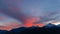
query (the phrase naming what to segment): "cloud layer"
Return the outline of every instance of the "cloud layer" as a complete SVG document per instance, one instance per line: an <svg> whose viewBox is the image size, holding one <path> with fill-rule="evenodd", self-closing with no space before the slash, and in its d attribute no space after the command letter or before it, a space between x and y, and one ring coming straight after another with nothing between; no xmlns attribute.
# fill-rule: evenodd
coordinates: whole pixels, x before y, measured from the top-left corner
<svg viewBox="0 0 60 34"><path fill-rule="evenodd" d="M31 26L35 25L36 27L36 25L41 26L43 23L43 25L47 24L51 22L51 23L60 21L60 0L0 0L0 10L1 8L0 12L2 12L4 14L9 15L7 16L11 17L11 20L13 17L15 21L16 18L16 21L19 21L21 25L22 23L22 26ZM10 21L10 18L8 18L7 23L9 19L9 23ZM13 20L12 19L12 21L13 21ZM5 23L5 22L4 21L4 23Z"/></svg>

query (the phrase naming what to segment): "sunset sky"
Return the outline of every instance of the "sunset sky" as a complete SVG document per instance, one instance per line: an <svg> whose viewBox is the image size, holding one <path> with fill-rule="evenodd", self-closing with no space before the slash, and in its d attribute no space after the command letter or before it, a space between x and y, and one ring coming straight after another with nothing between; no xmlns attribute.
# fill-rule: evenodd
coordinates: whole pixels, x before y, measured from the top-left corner
<svg viewBox="0 0 60 34"><path fill-rule="evenodd" d="M40 26L41 27L49 23L50 23L54 24L52 23L56 24L60 24L60 0L0 0L0 27L1 25L0 29L4 28L6 29L10 29L9 30L13 28L21 27L26 26L24 27L28 26L26 27L33 26ZM4 30L5 29L3 29L3 30Z"/></svg>

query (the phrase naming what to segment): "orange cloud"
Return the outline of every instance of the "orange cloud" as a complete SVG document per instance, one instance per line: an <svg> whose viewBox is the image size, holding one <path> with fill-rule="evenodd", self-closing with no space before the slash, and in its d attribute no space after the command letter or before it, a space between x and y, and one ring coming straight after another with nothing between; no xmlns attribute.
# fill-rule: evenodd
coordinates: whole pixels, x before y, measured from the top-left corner
<svg viewBox="0 0 60 34"><path fill-rule="evenodd" d="M8 31L14 28L17 28L22 26L23 25L27 27L36 26L42 27L46 24L40 23L34 23L40 21L40 17L31 17L24 19L23 23L24 22L23 24L15 22L11 22L9 25L9 23L5 24L8 26L0 27L0 30L8 30Z"/></svg>
<svg viewBox="0 0 60 34"><path fill-rule="evenodd" d="M5 24L5 27L4 25L0 25L0 30L6 30L10 31L10 30L15 28L19 28L22 24L16 22L13 22Z"/></svg>
<svg viewBox="0 0 60 34"><path fill-rule="evenodd" d="M24 24L26 26L38 26L36 25L40 26L44 26L44 24L35 24L35 22L37 22L41 19L38 17L32 17L25 19Z"/></svg>
<svg viewBox="0 0 60 34"><path fill-rule="evenodd" d="M35 24L35 26L37 26L42 27L46 25L42 23L38 23L40 24Z"/></svg>

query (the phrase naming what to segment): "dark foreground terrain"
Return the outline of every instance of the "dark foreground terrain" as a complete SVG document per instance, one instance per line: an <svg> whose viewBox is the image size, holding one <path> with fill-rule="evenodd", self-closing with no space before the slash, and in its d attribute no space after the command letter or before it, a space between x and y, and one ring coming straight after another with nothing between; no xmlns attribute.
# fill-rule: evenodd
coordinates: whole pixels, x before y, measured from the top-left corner
<svg viewBox="0 0 60 34"><path fill-rule="evenodd" d="M49 24L43 27L39 27L37 26L35 27L36 26L28 27L22 27L15 29L10 30L12 31L0 30L0 34L60 34L60 26L56 26L52 24Z"/></svg>

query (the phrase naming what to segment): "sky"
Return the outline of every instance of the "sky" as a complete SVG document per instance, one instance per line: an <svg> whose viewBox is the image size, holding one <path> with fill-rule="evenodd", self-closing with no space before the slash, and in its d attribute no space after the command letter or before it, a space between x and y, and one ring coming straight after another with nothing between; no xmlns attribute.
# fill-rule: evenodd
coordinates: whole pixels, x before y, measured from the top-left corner
<svg viewBox="0 0 60 34"><path fill-rule="evenodd" d="M7 27L9 28L5 28L5 29L9 29L14 28L25 26L25 27L28 26L26 27L33 26L40 26L40 27L44 26L49 23L55 24L56 26L57 22L59 25L60 21L60 0L0 0L0 25L3 26ZM10 26L11 27L9 27L9 26Z"/></svg>

